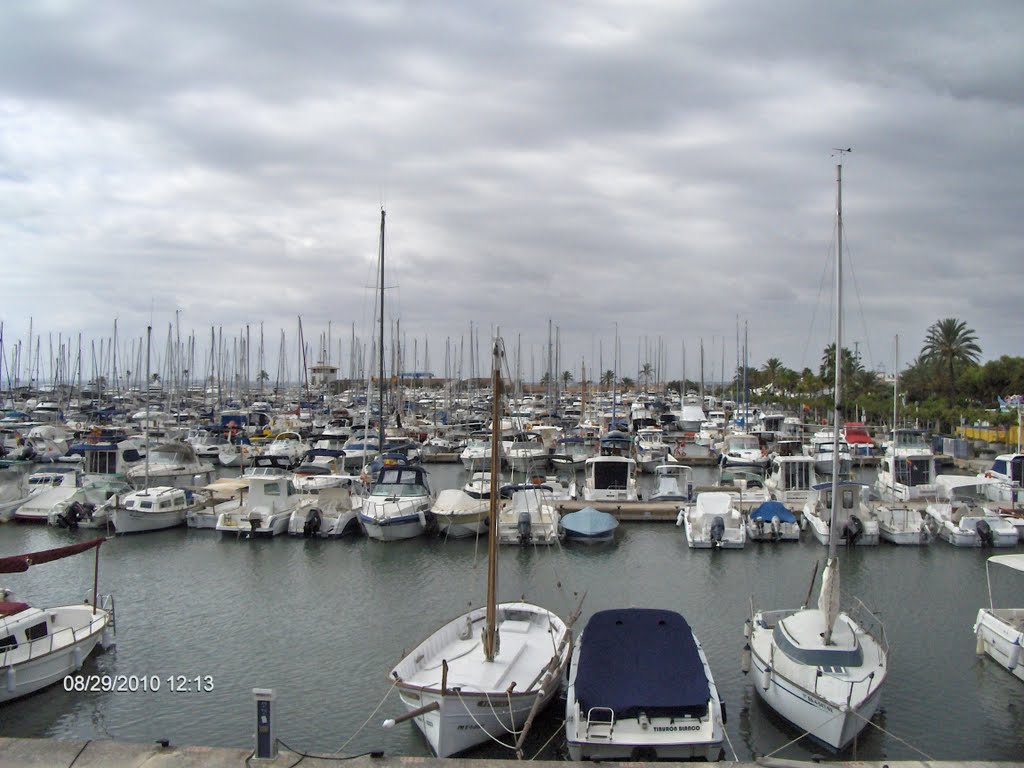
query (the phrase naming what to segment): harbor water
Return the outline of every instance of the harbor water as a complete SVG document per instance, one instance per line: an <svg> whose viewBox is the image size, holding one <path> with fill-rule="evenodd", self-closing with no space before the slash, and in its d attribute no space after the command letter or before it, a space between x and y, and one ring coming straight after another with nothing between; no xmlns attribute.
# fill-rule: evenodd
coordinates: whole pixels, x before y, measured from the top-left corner
<svg viewBox="0 0 1024 768"><path fill-rule="evenodd" d="M100 548L99 590L116 598L117 646L86 661L81 675L118 675L136 683L137 691L70 691L59 685L0 707L0 736L108 739L216 746L252 746L255 728L254 688L274 688L277 736L292 749L353 754L378 749L389 755L429 755L427 744L411 722L385 731L380 722L404 711L387 675L403 653L443 623L483 600L486 566L484 542L428 537L386 544L357 537L331 541L282 537L264 540L224 538L212 531L181 529L111 539ZM749 543L740 551L689 550L683 529L669 523L622 523L615 543L607 546L500 549L499 600L525 598L567 616L583 598L580 628L594 611L626 605L675 609L687 618L703 644L728 713L726 758L744 760L770 753L798 760L829 753L807 739L785 746L801 734L772 714L754 695L754 681L741 673L742 628L752 603L765 608L796 607L806 600L814 567L827 551L808 533L796 544ZM924 547L857 547L841 551L843 595L859 597L883 619L892 654L880 711L845 756L871 760L1019 760L1024 753L1024 686L989 659L976 658L972 626L977 610L988 601L984 564L992 550L957 549L938 539ZM42 607L81 601L92 586L93 558L86 554L1 577L17 598ZM0 527L0 556L49 548L93 537L95 533L11 524ZM558 700L534 723L524 756L561 757L562 702ZM434 490L461 486L467 477L458 465L431 465ZM1022 583L996 584L1004 603L1022 604ZM508 749L491 743L466 757L511 757ZM712 482L712 470L697 470L697 483Z"/></svg>

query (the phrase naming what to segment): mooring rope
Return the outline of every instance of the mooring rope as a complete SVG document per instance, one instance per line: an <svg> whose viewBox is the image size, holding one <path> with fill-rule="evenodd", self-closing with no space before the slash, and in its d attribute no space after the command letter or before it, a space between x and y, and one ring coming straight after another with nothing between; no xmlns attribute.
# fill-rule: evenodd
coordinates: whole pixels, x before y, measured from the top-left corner
<svg viewBox="0 0 1024 768"><path fill-rule="evenodd" d="M770 758L809 735L813 735L813 730L808 730L775 750L772 752L757 758L758 761ZM842 711L839 711L830 719L818 725L819 728L831 722L841 715L846 714Z"/></svg>
<svg viewBox="0 0 1024 768"><path fill-rule="evenodd" d="M927 761L933 761L936 759L929 755L905 740L886 730L886 729L870 720L854 710L850 710L857 716L886 735L896 740L910 748L924 757Z"/></svg>
<svg viewBox="0 0 1024 768"><path fill-rule="evenodd" d="M502 741L488 732L475 716L462 697L460 689L453 689L467 713L476 725L494 742L510 750L515 748ZM514 734L516 733L510 730L498 718L491 705L491 710L495 717L498 723L507 732ZM485 694L485 698L489 701L489 697Z"/></svg>
<svg viewBox="0 0 1024 768"><path fill-rule="evenodd" d="M332 754L337 755L345 749L376 715L398 683L398 679L395 679L377 706L360 727Z"/></svg>

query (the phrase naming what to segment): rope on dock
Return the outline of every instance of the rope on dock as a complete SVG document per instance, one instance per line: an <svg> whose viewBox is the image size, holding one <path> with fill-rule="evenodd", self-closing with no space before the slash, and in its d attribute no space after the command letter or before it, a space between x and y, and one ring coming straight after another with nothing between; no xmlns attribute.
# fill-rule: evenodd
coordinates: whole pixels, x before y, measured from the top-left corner
<svg viewBox="0 0 1024 768"><path fill-rule="evenodd" d="M813 730L808 730L798 736L770 753L756 758L754 761L760 763L764 760L768 760L778 753L806 737L813 734ZM828 720L818 725L820 727L826 725L838 717L846 713L841 710Z"/></svg>
<svg viewBox="0 0 1024 768"><path fill-rule="evenodd" d="M76 754L67 768L71 768L76 763L78 759L93 740L88 738Z"/></svg>
<svg viewBox="0 0 1024 768"><path fill-rule="evenodd" d="M732 743L727 730L724 723L722 727L725 739L733 755L733 762L739 762L739 760L735 749Z"/></svg>

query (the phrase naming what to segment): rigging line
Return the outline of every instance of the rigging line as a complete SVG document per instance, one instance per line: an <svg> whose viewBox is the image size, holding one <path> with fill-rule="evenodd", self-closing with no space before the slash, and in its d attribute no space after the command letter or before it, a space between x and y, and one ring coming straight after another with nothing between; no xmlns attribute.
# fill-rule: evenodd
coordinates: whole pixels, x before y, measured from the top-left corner
<svg viewBox="0 0 1024 768"><path fill-rule="evenodd" d="M928 761L934 761L935 759L912 744L890 732L881 726L873 722L856 711L851 709L851 712L858 717L882 732L884 734L902 743L921 755Z"/></svg>
<svg viewBox="0 0 1024 768"><path fill-rule="evenodd" d="M390 686L382 699L377 706L360 727L332 754L336 755L343 751L348 745L366 726L376 715L398 683L398 679L395 679Z"/></svg>
<svg viewBox="0 0 1024 768"><path fill-rule="evenodd" d="M502 741L490 733L484 726L475 716L462 697L460 688L453 688L452 691L456 693L466 712L477 726L492 740L496 743L508 749L514 749L514 747ZM488 693L483 693L484 697L490 706L492 714L494 714L496 722L507 732L515 735L515 731L508 729L500 719L490 703L490 699Z"/></svg>
<svg viewBox="0 0 1024 768"><path fill-rule="evenodd" d="M832 260L832 246L830 243L829 250L829 255L824 262L822 266L822 271L819 280L818 292L812 313L811 323L808 328L808 333L806 337L801 359L801 370L807 366L807 353L814 330L818 308L821 303L821 299L828 274L828 268Z"/></svg>
<svg viewBox="0 0 1024 768"><path fill-rule="evenodd" d="M808 730L771 752L756 759L755 762L759 762L762 760L771 758L783 750L796 743L806 737L813 734L814 730ZM845 713L844 711L840 710L830 719L819 724L817 727L820 728L828 724Z"/></svg>
<svg viewBox="0 0 1024 768"><path fill-rule="evenodd" d="M853 282L854 288L854 292L857 298L858 312L864 335L868 362L871 370L874 369L873 355L871 349L870 338L865 319L862 298L853 265L852 252L847 244L847 252L850 257L847 262L850 266L849 272ZM848 242L848 236L844 238L844 242Z"/></svg>

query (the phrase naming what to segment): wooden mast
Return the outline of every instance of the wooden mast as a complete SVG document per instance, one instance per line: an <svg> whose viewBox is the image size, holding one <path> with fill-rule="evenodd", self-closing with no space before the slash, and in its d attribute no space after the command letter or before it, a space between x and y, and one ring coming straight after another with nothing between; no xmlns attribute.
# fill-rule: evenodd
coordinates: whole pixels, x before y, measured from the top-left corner
<svg viewBox="0 0 1024 768"><path fill-rule="evenodd" d="M498 636L496 611L497 601L497 584L498 578L497 563L498 506L500 479L501 449L501 398L502 394L501 361L503 354L500 338L496 337L493 343L492 368L492 395L491 456L491 491L489 499L488 528L488 564L486 606L486 619L483 637L483 648L486 661L492 662L499 651L500 641Z"/></svg>

